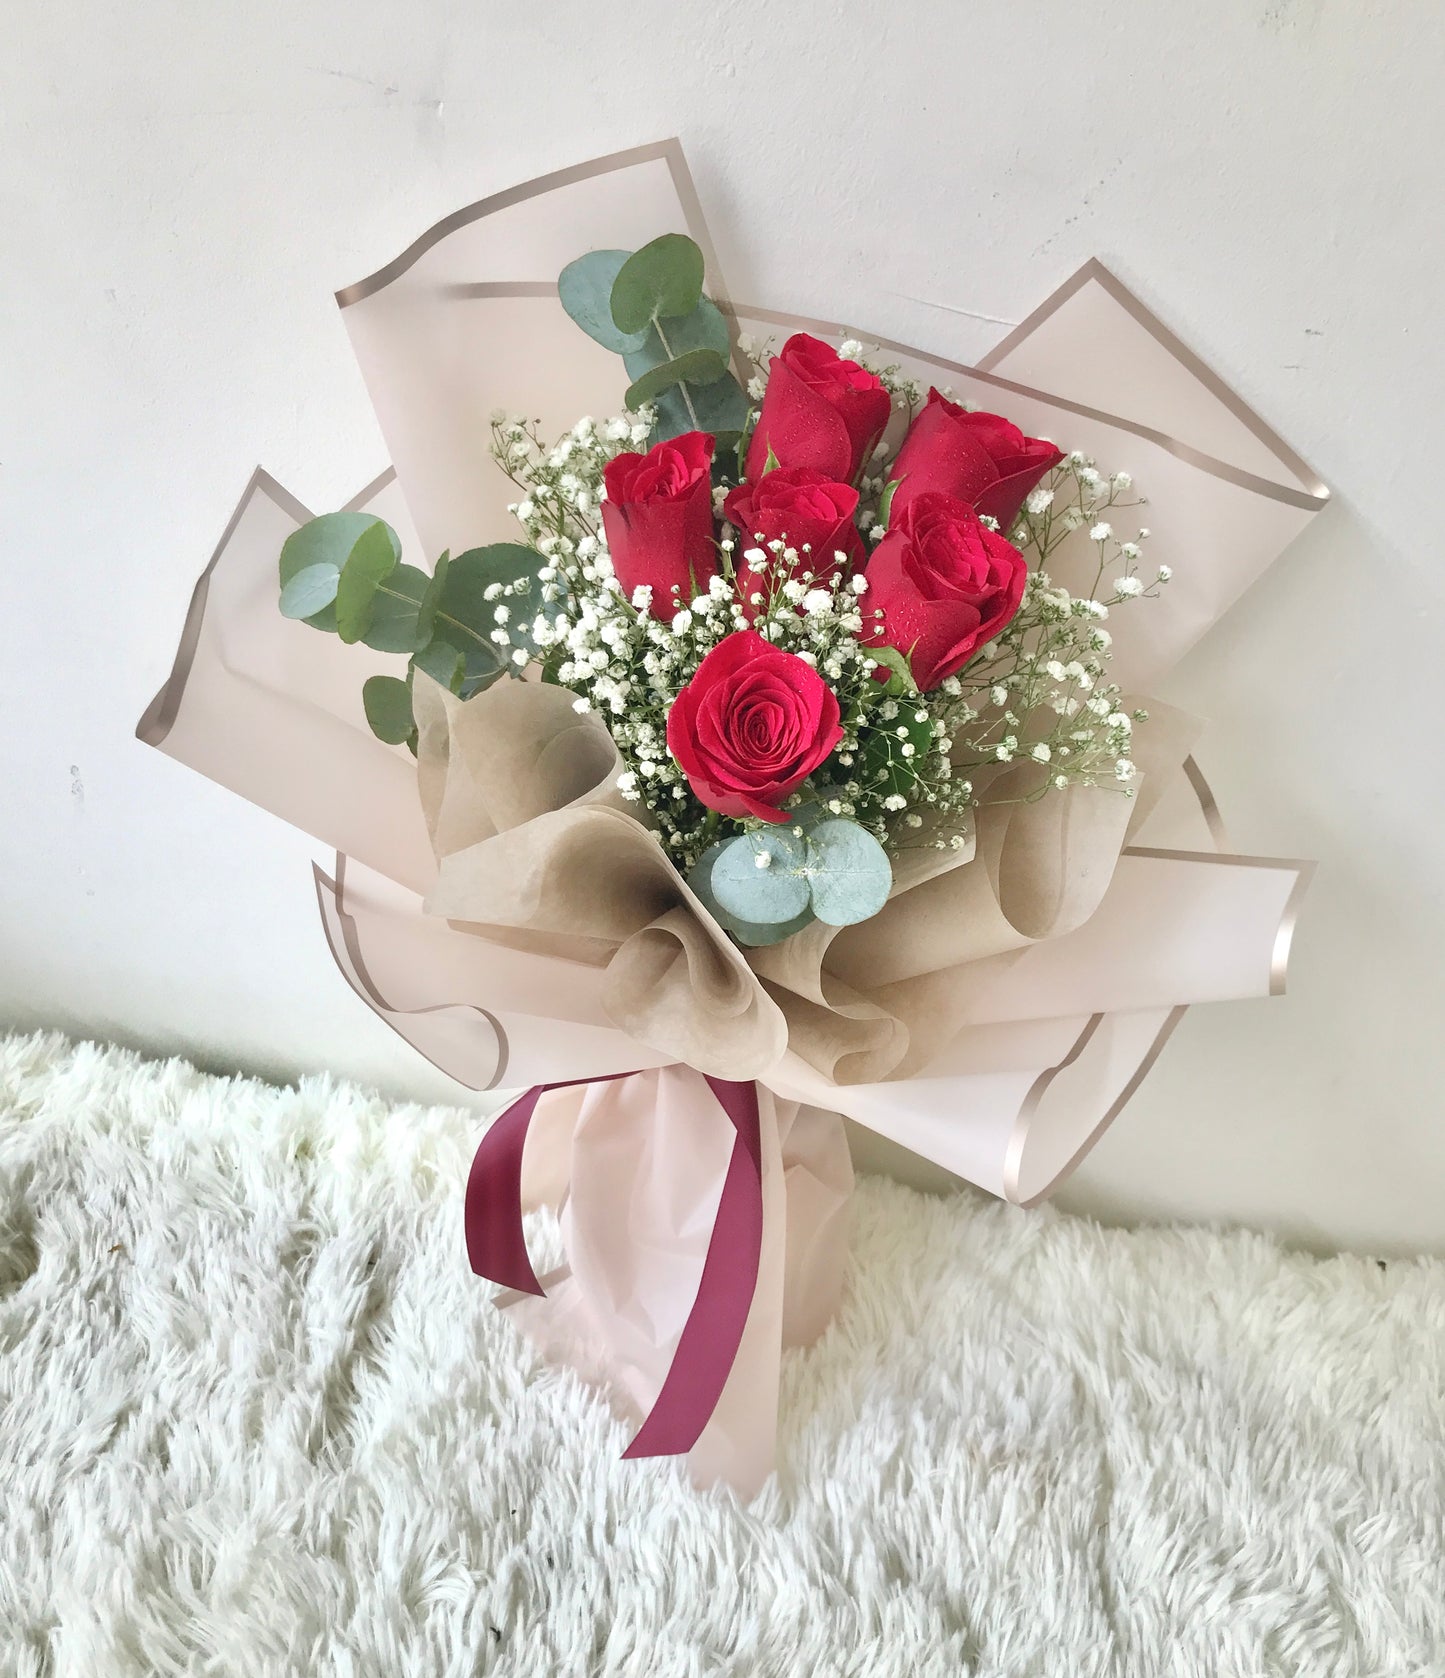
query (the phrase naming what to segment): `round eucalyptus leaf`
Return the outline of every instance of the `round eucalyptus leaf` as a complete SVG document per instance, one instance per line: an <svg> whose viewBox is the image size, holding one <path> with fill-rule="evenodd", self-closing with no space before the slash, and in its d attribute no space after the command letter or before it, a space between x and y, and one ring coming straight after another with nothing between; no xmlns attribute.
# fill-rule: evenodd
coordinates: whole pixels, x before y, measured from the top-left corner
<svg viewBox="0 0 1445 1678"><path fill-rule="evenodd" d="M831 926L848 926L868 919L882 909L892 885L891 867L886 852L874 837L856 823L840 818L821 822L808 833L811 904L819 920Z"/></svg>
<svg viewBox="0 0 1445 1678"><path fill-rule="evenodd" d="M757 925L774 925L794 920L809 908L809 880L805 869L808 859L806 841L796 838L787 826L742 834L726 842L711 866L710 885L714 896L727 914Z"/></svg>
<svg viewBox="0 0 1445 1678"><path fill-rule="evenodd" d="M634 411L663 391L681 383L706 386L721 380L727 371L726 364L716 351L709 349L692 350L645 373L628 388L624 399L627 409Z"/></svg>
<svg viewBox="0 0 1445 1678"><path fill-rule="evenodd" d="M383 652L411 654L431 636L420 637L419 612L431 581L423 571L409 565L399 565L378 587L369 624L362 638L366 645Z"/></svg>
<svg viewBox="0 0 1445 1678"><path fill-rule="evenodd" d="M397 567L401 547L395 533L384 521L373 519L370 525L358 535L341 570L336 597L337 633L344 642L353 643L363 638L371 623L378 587Z"/></svg>
<svg viewBox="0 0 1445 1678"><path fill-rule="evenodd" d="M696 308L702 293L704 262L699 246L684 234L664 234L628 257L619 269L610 294L610 312L616 328L623 333L642 333L657 319L687 316Z"/></svg>
<svg viewBox="0 0 1445 1678"><path fill-rule="evenodd" d="M715 304L703 296L692 313L679 319L667 321L661 331L655 324L643 335L640 347L624 353L623 358L629 377L635 380L654 367L694 350L713 350L726 362L731 352L731 343L726 321Z"/></svg>
<svg viewBox="0 0 1445 1678"><path fill-rule="evenodd" d="M332 564L340 572L361 533L377 522L375 515L357 511L339 511L318 516L299 527L283 545L279 558L279 579L283 589L298 572L317 564ZM334 601L304 620L313 627L330 632L338 630Z"/></svg>
<svg viewBox="0 0 1445 1678"><path fill-rule="evenodd" d="M558 277L558 295L563 307L576 324L594 340L613 353L625 355L642 349L647 336L645 332L623 333L614 323L611 311L611 295L618 273L632 253L618 250L592 251L568 264Z"/></svg>
<svg viewBox="0 0 1445 1678"><path fill-rule="evenodd" d="M340 573L337 567L329 562L319 562L297 571L285 582L280 595L280 608L282 615L292 619L307 619L322 611L335 600Z"/></svg>
<svg viewBox="0 0 1445 1678"><path fill-rule="evenodd" d="M414 729L411 695L407 682L391 676L378 675L368 678L363 685L363 702L367 720L374 734L387 744L402 744L408 741Z"/></svg>
<svg viewBox="0 0 1445 1678"><path fill-rule="evenodd" d="M689 885L708 911L724 930L733 936L739 944L751 947L762 947L779 943L813 922L816 918L810 906L791 921L764 924L746 921L728 913L717 900L711 885L712 865L731 841L722 841L712 846L694 866L688 877Z"/></svg>
<svg viewBox="0 0 1445 1678"><path fill-rule="evenodd" d="M369 527L380 522L374 514L354 511L342 511L321 515L300 526L284 543L279 559L280 582L283 587L299 571L320 563L330 563L340 572L346 562L358 538Z"/></svg>

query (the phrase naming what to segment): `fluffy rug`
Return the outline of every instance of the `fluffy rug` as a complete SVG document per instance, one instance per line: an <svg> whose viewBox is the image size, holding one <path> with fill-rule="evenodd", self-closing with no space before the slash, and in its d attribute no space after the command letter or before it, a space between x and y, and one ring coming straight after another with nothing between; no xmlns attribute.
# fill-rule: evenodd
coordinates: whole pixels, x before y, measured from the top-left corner
<svg viewBox="0 0 1445 1678"><path fill-rule="evenodd" d="M402 1678L445 1675L1058 1675L1401 1675L1445 1672L1445 1264L1294 1256L1258 1235L1178 1228L1115 1232L1047 1211L1026 1214L973 1195L931 1200L880 1180L860 1184L847 1305L822 1344L786 1362L778 1476L751 1506L689 1489L674 1463L619 1463L624 1430L575 1378L539 1367L465 1267L459 1197L479 1121L463 1111L398 1108L323 1078L280 1090L42 1035L0 1041L0 1670L20 1678L197 1673Z"/></svg>

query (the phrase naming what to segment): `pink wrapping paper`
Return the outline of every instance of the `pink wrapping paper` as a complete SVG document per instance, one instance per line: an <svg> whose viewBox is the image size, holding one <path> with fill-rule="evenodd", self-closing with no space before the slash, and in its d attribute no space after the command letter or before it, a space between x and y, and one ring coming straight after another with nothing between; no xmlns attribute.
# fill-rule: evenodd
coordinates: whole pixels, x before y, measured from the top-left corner
<svg viewBox="0 0 1445 1678"><path fill-rule="evenodd" d="M500 946L455 930L422 907L438 876L409 754L372 738L359 704L363 678L405 662L321 636L276 612L276 553L308 511L259 470L196 591L173 673L142 720L139 736L308 831L339 852L334 876L316 871L323 926L340 969L366 1003L434 1063L476 1090L638 1074L545 1097L526 1146L527 1200L560 1209L569 1262L542 1302L515 1297L508 1306L545 1351L604 1383L622 1415L643 1417L663 1384L702 1268L729 1150L729 1126L702 1079L667 1052L620 1030L606 1008L606 968ZM760 1077L763 1231L759 1280L732 1376L690 1459L694 1476L754 1490L771 1467L779 1347L813 1339L830 1318L842 1277L850 1172L840 1113L1007 1198L1030 1205L1054 1188L1128 1100L1189 1003L1279 993L1308 863L1234 853L1192 756L1192 721L1154 706L1158 755L1095 908L1075 930L982 956L950 994L937 1053L875 1083L829 1077L789 1049ZM543 434L621 407L620 365L577 330L556 301L555 274L585 249L634 247L667 230L688 231L708 256L710 295L726 295L680 148L668 142L572 169L459 212L338 300L396 467L353 501L389 519L413 563L507 534L509 484L485 464L489 418L496 408L540 417ZM973 370L901 345L884 346L913 374L1131 473L1147 492L1154 545L1175 573L1161 600L1118 620L1116 679L1144 693L1325 504L1326 492L1305 466L1101 266L1090 263ZM926 930L888 950L868 941L867 924L828 955L831 972L914 996L931 969ZM757 337L839 329L735 302L736 325ZM1068 549L1049 568L1068 587ZM1007 880L986 900L1007 914Z"/></svg>

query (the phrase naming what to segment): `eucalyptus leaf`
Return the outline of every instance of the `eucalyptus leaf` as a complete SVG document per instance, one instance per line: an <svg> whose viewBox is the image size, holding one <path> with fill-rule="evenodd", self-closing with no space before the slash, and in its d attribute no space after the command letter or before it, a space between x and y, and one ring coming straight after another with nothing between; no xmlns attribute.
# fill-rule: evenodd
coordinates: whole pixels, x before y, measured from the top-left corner
<svg viewBox="0 0 1445 1678"><path fill-rule="evenodd" d="M284 543L279 558L280 582L283 587L298 572L318 563L330 563L341 571L359 536L372 525L382 522L373 514L354 511L341 511L321 515L300 526Z"/></svg>
<svg viewBox="0 0 1445 1678"><path fill-rule="evenodd" d="M432 580L418 568L403 564L398 566L377 589L370 621L362 638L366 645L383 652L411 654L430 639L430 633L422 635L419 620L421 606Z"/></svg>
<svg viewBox="0 0 1445 1678"><path fill-rule="evenodd" d="M786 825L740 835L725 843L712 865L710 887L719 904L730 915L758 925L774 925L794 920L809 908L808 841L796 837Z"/></svg>
<svg viewBox="0 0 1445 1678"><path fill-rule="evenodd" d="M378 587L397 567L401 546L392 529L381 520L374 520L357 537L341 570L336 599L337 633L344 642L353 643L363 638L370 624Z"/></svg>
<svg viewBox="0 0 1445 1678"><path fill-rule="evenodd" d="M623 353L624 364L630 378L636 380L652 368L694 350L713 350L726 362L731 352L731 343L726 321L714 302L703 296L691 314L676 320L667 321L661 329L655 324L644 334L638 347Z"/></svg>
<svg viewBox="0 0 1445 1678"><path fill-rule="evenodd" d="M440 639L433 639L426 646L415 653L411 661L413 667L420 670L454 693L461 691L466 667L464 655L455 647Z"/></svg>
<svg viewBox="0 0 1445 1678"><path fill-rule="evenodd" d="M618 250L592 251L568 264L558 277L558 294L564 310L582 330L606 349L625 356L642 349L648 337L648 331L621 332L613 321L611 310L612 291L619 272L632 253Z"/></svg>
<svg viewBox="0 0 1445 1678"><path fill-rule="evenodd" d="M706 386L719 381L727 374L726 363L716 351L707 348L688 352L645 373L628 388L624 399L626 408L633 412L664 391L679 384Z"/></svg>
<svg viewBox="0 0 1445 1678"><path fill-rule="evenodd" d="M749 947L768 947L782 942L815 922L818 918L810 906L799 915L790 921L767 925L745 921L731 916L720 922L726 931L730 931L740 944Z"/></svg>
<svg viewBox="0 0 1445 1678"><path fill-rule="evenodd" d="M317 564L331 564L340 572L359 536L377 520L373 514L356 511L339 511L318 516L299 527L284 543L279 557L279 579L282 589L301 571ZM334 604L329 604L304 620L313 627L332 632L337 628Z"/></svg>
<svg viewBox="0 0 1445 1678"><path fill-rule="evenodd" d="M662 394L656 401L657 420L651 434L652 444L694 430L701 430L715 435L741 431L749 414L747 399L736 379L729 373L710 384L673 388Z"/></svg>
<svg viewBox="0 0 1445 1678"><path fill-rule="evenodd" d="M791 921L768 924L750 922L729 914L717 900L710 883L714 862L731 841L722 841L712 846L694 866L688 877L688 883L708 911L724 930L745 946L760 947L779 943L813 922L815 917L810 906Z"/></svg>
<svg viewBox="0 0 1445 1678"><path fill-rule="evenodd" d="M450 563L450 551L444 551L437 562L418 610L415 645L417 649L425 646L435 633L435 620L444 590Z"/></svg>
<svg viewBox="0 0 1445 1678"><path fill-rule="evenodd" d="M458 690L461 699L469 699L479 693L486 691L502 679L506 672L504 665L496 664L489 669L481 667L480 662L475 666L468 660L463 680Z"/></svg>
<svg viewBox="0 0 1445 1678"><path fill-rule="evenodd" d="M309 565L293 574L280 590L280 610L283 616L294 619L309 619L331 605L335 600L340 573L335 565L327 561Z"/></svg>
<svg viewBox="0 0 1445 1678"><path fill-rule="evenodd" d="M497 646L490 637L497 625L496 608L505 605L508 610L507 630L512 643L534 651L528 628L539 612L554 617L558 605L543 602L537 572L547 564L546 557L526 545L505 543L469 550L449 560L434 617L434 633L458 647L465 657L468 682L493 678L507 665L508 650ZM487 592L492 586L522 588L520 593L487 599Z"/></svg>
<svg viewBox="0 0 1445 1678"><path fill-rule="evenodd" d="M690 315L701 298L705 264L698 244L683 234L664 234L628 257L619 269L610 294L610 313L616 329L623 333L642 333L656 320Z"/></svg>
<svg viewBox="0 0 1445 1678"><path fill-rule="evenodd" d="M367 720L374 734L388 744L406 744L414 730L411 694L408 684L399 678L385 675L374 675L363 684L363 702Z"/></svg>
<svg viewBox="0 0 1445 1678"><path fill-rule="evenodd" d="M859 824L837 817L817 824L807 835L812 908L820 921L833 926L848 926L868 919L882 909L892 885L892 870L886 853L878 841Z"/></svg>

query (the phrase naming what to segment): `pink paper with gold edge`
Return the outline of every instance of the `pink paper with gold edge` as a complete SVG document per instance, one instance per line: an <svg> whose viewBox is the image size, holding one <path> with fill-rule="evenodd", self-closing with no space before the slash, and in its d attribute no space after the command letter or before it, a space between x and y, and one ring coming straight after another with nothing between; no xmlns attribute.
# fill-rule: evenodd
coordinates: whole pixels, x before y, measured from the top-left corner
<svg viewBox="0 0 1445 1678"><path fill-rule="evenodd" d="M532 1301L523 1307L537 1334L608 1379L625 1410L642 1411L655 1399L678 1339L679 1309L723 1156L677 1149L632 1185L632 1233L676 1250L676 1275L641 1279L616 1221L590 1220L610 1147L646 1159L668 1129L641 1098L671 1056L611 1022L600 969L480 941L422 911L437 870L418 810L410 756L373 740L358 703L364 675L402 663L288 623L275 612L275 553L307 511L259 473L196 594L174 673L142 721L141 736L339 849L336 877L316 876L326 934L344 975L367 1004L435 1063L476 1089L646 1073L596 1090L592 1120L544 1124L528 1140L528 1173L562 1199L574 1264L546 1326ZM940 1050L907 1077L838 1085L790 1051L763 1076L763 1263L737 1364L692 1459L695 1476L754 1488L770 1462L778 1345L810 1337L827 1318L840 1269L846 1149L837 1117L796 1121L796 1102L843 1113L997 1193L1030 1205L1058 1183L1124 1105L1189 1002L1278 992L1307 865L1228 853L1204 780L1183 745L1150 786L1098 909L1076 930L975 962L950 1006L950 1034ZM709 295L725 295L680 148L667 142L570 170L455 213L372 278L337 295L397 470L357 499L388 517L413 562L507 534L509 485L478 466L494 409L527 412L558 433L583 413L616 411L625 381L617 363L577 330L556 300L556 272L587 248L631 248L666 230L689 231L709 257ZM1175 583L1116 643L1122 679L1139 689L1180 656L1309 520L1326 493L1304 466L1107 272L1091 263L975 369L889 344L907 370L1131 473L1148 488L1155 543L1174 566ZM681 1133L704 1137L717 1118L696 1074L671 1071ZM734 304L735 323L756 335L824 324ZM891 984L925 984L926 951L912 943ZM1049 567L1067 585L1068 554Z"/></svg>

